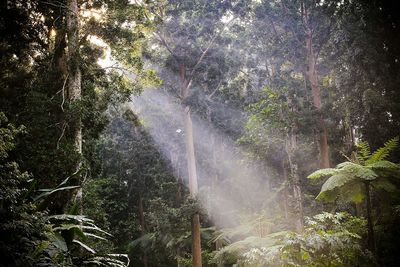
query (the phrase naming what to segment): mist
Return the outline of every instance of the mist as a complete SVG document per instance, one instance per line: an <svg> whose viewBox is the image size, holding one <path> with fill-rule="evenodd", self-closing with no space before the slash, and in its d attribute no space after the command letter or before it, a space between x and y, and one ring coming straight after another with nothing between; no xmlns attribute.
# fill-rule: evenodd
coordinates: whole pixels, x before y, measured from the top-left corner
<svg viewBox="0 0 400 267"><path fill-rule="evenodd" d="M269 169L259 162L247 158L244 152L231 137L215 127L213 124L192 112L194 142L199 189L199 199L203 207L215 225L222 228L231 227L239 223L241 219L252 214L259 214L267 211L271 217L273 211L277 209L277 204L271 191ZM183 121L184 111L179 98L175 97L165 90L161 89L147 89L139 96L133 97L130 107L139 117L143 125L153 139L158 148L168 160L174 169L176 174L182 177L186 185L188 180L186 158L181 156L186 155ZM234 117L238 112L231 112ZM230 107L229 111L235 110Z"/></svg>

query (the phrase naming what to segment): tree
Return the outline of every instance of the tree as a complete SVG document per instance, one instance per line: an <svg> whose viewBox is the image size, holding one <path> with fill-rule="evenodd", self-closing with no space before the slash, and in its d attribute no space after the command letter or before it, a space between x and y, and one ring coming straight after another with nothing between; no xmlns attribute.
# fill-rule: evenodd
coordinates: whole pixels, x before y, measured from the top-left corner
<svg viewBox="0 0 400 267"><path fill-rule="evenodd" d="M192 121L191 114L191 106L189 100L191 84L196 82L197 72L206 66L205 58L209 53L221 31L220 26L223 26L220 20L229 4L224 2L218 3L214 3L207 1L201 1L197 3L189 1L185 1L182 3L167 3L164 7L162 4L153 8L153 14L163 21L155 32L155 37L168 54L165 62L171 65L171 70L179 75L179 89L175 88L182 102L185 111L184 122L185 138L187 157L187 165L189 181L189 187L190 193L193 198L197 198L198 186ZM201 259L200 219L199 214L192 214L192 226L193 266L202 266Z"/></svg>
<svg viewBox="0 0 400 267"><path fill-rule="evenodd" d="M371 251L375 253L376 249L376 245L374 235L371 198L371 187L378 191L392 193L397 190L396 186L398 178L400 174L400 166L392 162L386 160L390 152L394 150L398 144L398 138L393 138L385 143L385 145L372 153L367 142L362 142L358 144L359 151L352 154L352 158L347 158L348 161L339 164L334 168L323 169L316 171L308 176L309 179L318 179L325 176L331 176L323 185L317 199L321 199L329 201L334 201L339 197L349 201L359 203L365 199L366 203L368 227L368 246Z"/></svg>

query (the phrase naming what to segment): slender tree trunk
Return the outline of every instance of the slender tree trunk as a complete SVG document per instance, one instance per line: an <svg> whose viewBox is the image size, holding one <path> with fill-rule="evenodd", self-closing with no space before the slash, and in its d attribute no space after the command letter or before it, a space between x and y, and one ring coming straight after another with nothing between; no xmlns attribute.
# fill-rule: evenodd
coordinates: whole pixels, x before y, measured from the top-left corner
<svg viewBox="0 0 400 267"><path fill-rule="evenodd" d="M189 189L191 197L196 198L198 191L197 174L194 149L193 130L190 107L186 106L184 112L184 123L186 142L187 160L189 179ZM192 231L192 253L193 267L202 267L201 250L200 221L199 214L197 213L192 215L191 219ZM184 64L181 64L180 68L181 86L181 95L183 102L187 98L190 85L190 80L186 76L186 68Z"/></svg>
<svg viewBox="0 0 400 267"><path fill-rule="evenodd" d="M365 183L366 193L366 207L367 213L368 233L368 247L371 252L375 255L376 254L376 250L374 234L372 218L371 209L371 204L370 187L370 183L368 182Z"/></svg>
<svg viewBox="0 0 400 267"><path fill-rule="evenodd" d="M293 180L293 190L294 196L296 203L297 216L296 229L298 232L302 232L303 228L303 213L302 196L302 192L300 182L300 178L298 174L298 168L297 163L292 160L292 154L296 147L296 139L294 133L292 133L290 137L291 138L287 138L286 145L286 152L288 157L288 161L292 178Z"/></svg>
<svg viewBox="0 0 400 267"><path fill-rule="evenodd" d="M68 10L67 13L67 24L68 46L68 89L69 99L72 105L80 104L81 96L81 72L79 64L80 59L79 56L79 25L77 0L68 0L67 3ZM74 146L76 151L80 154L82 153L82 133L81 118L80 114L74 123Z"/></svg>
<svg viewBox="0 0 400 267"><path fill-rule="evenodd" d="M68 74L67 78L68 98L73 109L79 109L81 97L81 72L79 64L80 63L79 48L79 12L77 0L67 0L67 14L66 18L67 23L68 57ZM82 151L82 134L81 115L79 110L76 116L71 123L71 128L73 132L73 139L75 152L81 157ZM81 188L71 197L76 202L82 204L82 189ZM79 158L76 164L76 172L81 168L81 161ZM78 185L82 185L82 181L78 177L78 181L74 182Z"/></svg>
<svg viewBox="0 0 400 267"><path fill-rule="evenodd" d="M146 234L145 221L144 214L143 197L141 193L139 195L139 217L141 229L141 234L144 235ZM141 258L142 260L142 265L143 267L147 267L148 265L147 255L144 251Z"/></svg>
<svg viewBox="0 0 400 267"><path fill-rule="evenodd" d="M319 111L321 111L322 105L321 94L321 90L318 81L318 76L316 70L316 57L313 45L313 34L309 22L308 10L306 8L303 2L302 7L302 15L303 23L306 29L305 31L306 35L306 42L305 46L307 51L307 69L306 73L307 79L310 84L312 92L313 100L313 104L315 108ZM318 139L321 161L321 166L324 168L330 168L329 152L328 141L327 134L328 136L327 130L323 116L320 114L317 120L318 135Z"/></svg>
<svg viewBox="0 0 400 267"><path fill-rule="evenodd" d="M282 196L284 197L283 202L283 206L284 210L285 218L287 221L289 219L288 210L288 192L287 188L289 179L288 178L287 172L285 164L285 160L282 160L282 169L285 186L283 192L284 195Z"/></svg>

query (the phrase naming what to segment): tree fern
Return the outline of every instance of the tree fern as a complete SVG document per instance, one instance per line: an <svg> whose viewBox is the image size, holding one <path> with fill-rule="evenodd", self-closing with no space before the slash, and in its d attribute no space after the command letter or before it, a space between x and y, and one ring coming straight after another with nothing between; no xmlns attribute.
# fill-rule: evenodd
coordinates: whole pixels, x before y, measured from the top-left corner
<svg viewBox="0 0 400 267"><path fill-rule="evenodd" d="M357 178L353 175L349 175L346 173L339 173L332 176L324 183L318 196L317 195L317 199L322 199L327 198L327 193L328 191L332 191L345 185L345 184L355 180Z"/></svg>
<svg viewBox="0 0 400 267"><path fill-rule="evenodd" d="M384 144L384 146L378 149L366 160L365 164L368 165L373 163L377 161L381 161L386 159L389 155L389 153L395 149L398 145L399 139L399 137L394 137L396 138L391 139Z"/></svg>
<svg viewBox="0 0 400 267"><path fill-rule="evenodd" d="M400 165L389 161L384 160L380 160L372 163L366 166L368 168L377 170L382 169L398 171L400 170Z"/></svg>
<svg viewBox="0 0 400 267"><path fill-rule="evenodd" d="M378 175L372 170L371 169L366 167L359 164L354 164L356 163L349 162L349 163L342 167L342 172L346 173L347 175L354 176L362 180L372 180L376 179Z"/></svg>
<svg viewBox="0 0 400 267"><path fill-rule="evenodd" d="M322 177L335 175L336 174L340 171L334 168L324 168L326 169L321 169L314 172L307 177L309 179L318 179Z"/></svg>
<svg viewBox="0 0 400 267"><path fill-rule="evenodd" d="M357 153L358 157L358 158L361 162L365 162L367 160L371 157L371 150L369 145L368 142L364 141L363 141L359 143L358 142L357 146L359 153Z"/></svg>

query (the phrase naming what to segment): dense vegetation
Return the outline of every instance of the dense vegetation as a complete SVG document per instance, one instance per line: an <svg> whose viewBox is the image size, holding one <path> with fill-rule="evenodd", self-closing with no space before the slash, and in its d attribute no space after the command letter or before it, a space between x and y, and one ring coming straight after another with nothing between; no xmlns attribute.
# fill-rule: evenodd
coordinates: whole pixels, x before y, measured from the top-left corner
<svg viewBox="0 0 400 267"><path fill-rule="evenodd" d="M118 0L15 0L1 2L0 8L0 266L397 266L400 261L400 143L400 18L395 0L219 0L150 1Z"/></svg>

